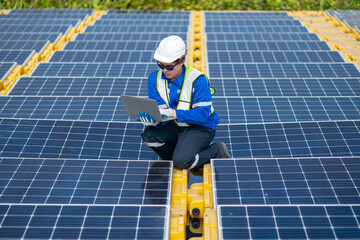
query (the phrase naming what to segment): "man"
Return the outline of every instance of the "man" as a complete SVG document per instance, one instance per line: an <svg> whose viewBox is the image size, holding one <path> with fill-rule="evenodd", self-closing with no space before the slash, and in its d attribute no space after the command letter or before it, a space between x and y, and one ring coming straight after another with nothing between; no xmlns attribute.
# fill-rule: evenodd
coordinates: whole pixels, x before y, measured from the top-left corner
<svg viewBox="0 0 360 240"><path fill-rule="evenodd" d="M148 95L150 99L156 100L163 117L172 117L174 120L161 123L154 121L151 115L144 112L140 114L139 118L144 125L147 126L141 136L145 144L148 146L164 160L172 160L175 167L182 169L199 169L205 164L209 163L211 158L231 158L226 145L222 142L211 144L216 132L216 127L219 122L219 118L212 105L211 89L208 81L205 75L196 69L189 66L185 65L185 58L187 51L184 41L178 36L173 35L163 39L154 53L154 57L160 69L150 74L148 81Z"/></svg>

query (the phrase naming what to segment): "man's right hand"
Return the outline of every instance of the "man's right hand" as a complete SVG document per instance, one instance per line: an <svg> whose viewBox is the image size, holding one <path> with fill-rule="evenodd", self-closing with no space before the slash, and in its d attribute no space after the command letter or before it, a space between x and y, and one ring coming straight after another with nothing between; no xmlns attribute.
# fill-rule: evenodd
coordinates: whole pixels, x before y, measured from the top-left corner
<svg viewBox="0 0 360 240"><path fill-rule="evenodd" d="M156 126L159 122L154 120L152 116L145 112L141 112L139 115L139 118L143 125L146 126Z"/></svg>

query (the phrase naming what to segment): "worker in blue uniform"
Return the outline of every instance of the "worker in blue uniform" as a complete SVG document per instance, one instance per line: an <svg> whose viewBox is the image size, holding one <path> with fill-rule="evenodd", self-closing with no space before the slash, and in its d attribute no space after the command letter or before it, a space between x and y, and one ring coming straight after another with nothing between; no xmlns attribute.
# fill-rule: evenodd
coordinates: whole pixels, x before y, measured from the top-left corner
<svg viewBox="0 0 360 240"><path fill-rule="evenodd" d="M145 144L149 147L164 160L172 160L175 167L182 169L199 169L205 164L209 163L211 158L230 158L229 152L225 143L221 142L216 143L212 143L219 122L219 118L213 107L212 100L212 89L206 76L201 72L185 64L185 58L187 51L185 43L179 36L172 35L163 39L154 53L154 57L160 69L150 74L148 81L148 97L157 101L158 106L163 117L172 117L174 120L163 122L154 121L151 115L145 112L140 113L139 119L146 127L141 136Z"/></svg>

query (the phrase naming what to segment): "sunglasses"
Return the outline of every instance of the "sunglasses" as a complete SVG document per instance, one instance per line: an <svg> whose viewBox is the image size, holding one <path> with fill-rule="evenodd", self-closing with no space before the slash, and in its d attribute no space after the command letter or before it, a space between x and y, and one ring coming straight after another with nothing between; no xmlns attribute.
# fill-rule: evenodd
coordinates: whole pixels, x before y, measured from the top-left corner
<svg viewBox="0 0 360 240"><path fill-rule="evenodd" d="M158 60L157 63L157 64L159 68L164 69L164 68L169 71L175 70L174 69L174 67L179 63L177 62L173 65L165 65L161 64Z"/></svg>

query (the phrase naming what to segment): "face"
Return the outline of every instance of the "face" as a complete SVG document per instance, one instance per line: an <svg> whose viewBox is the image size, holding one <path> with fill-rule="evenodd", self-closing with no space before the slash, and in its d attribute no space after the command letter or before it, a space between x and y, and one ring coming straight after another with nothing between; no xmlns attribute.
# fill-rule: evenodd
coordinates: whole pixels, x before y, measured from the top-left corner
<svg viewBox="0 0 360 240"><path fill-rule="evenodd" d="M172 81L174 81L181 75L182 71L182 67L184 63L184 60L178 60L180 61L175 61L171 63L169 63L159 62L162 67L161 67L163 72L166 77ZM168 67L169 66L173 66L173 70L167 70L166 67ZM162 68L163 66L164 68Z"/></svg>

